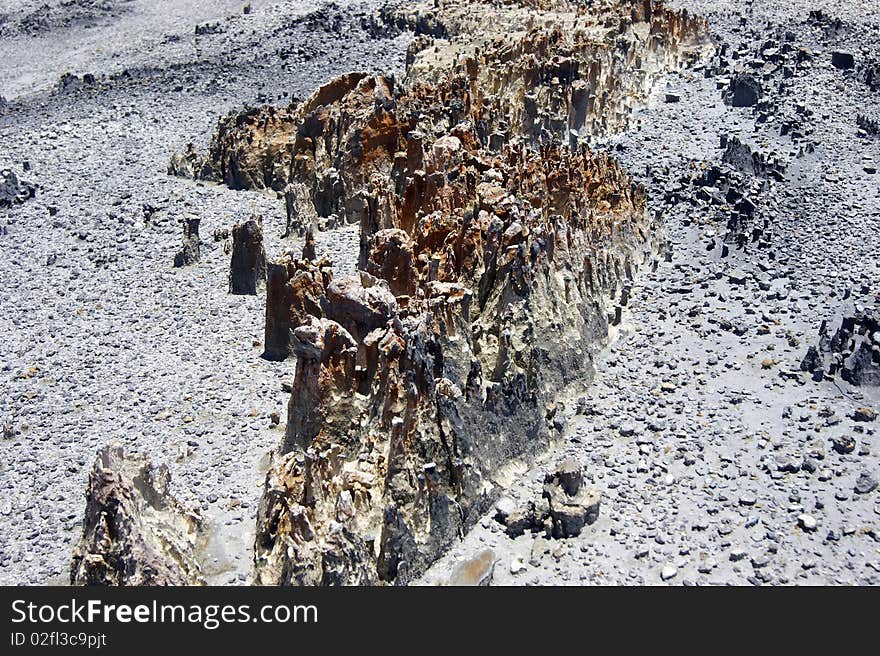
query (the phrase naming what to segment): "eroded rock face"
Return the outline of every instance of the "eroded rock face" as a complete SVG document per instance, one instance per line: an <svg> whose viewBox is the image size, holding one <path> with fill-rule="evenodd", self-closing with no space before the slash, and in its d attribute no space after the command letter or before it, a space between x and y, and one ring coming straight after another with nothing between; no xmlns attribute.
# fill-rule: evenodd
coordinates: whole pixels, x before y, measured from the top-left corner
<svg viewBox="0 0 880 656"><path fill-rule="evenodd" d="M262 221L259 216L232 227L232 252L229 279L229 291L233 294L255 295L259 289L265 284L267 276L267 268L263 242Z"/></svg>
<svg viewBox="0 0 880 656"><path fill-rule="evenodd" d="M505 469L517 458L527 459L547 446L554 426L549 408L556 392L572 381L590 378L592 354L605 340L611 309L637 268L657 252L663 231L646 216L644 194L610 157L575 147L571 136L623 126L628 104L650 85L650 72L633 65L636 57L660 67L701 47L700 23L645 2L629 14L602 22L566 3L544 3L558 13L534 15L524 32L512 28L529 11L525 4L492 5L500 20L493 44L479 36L486 20L471 19L472 3L444 2L407 8L402 23L444 25L443 33L467 35L440 43L421 36L411 48L407 78L399 88L388 78L360 75L331 81L300 108L289 183L311 189L309 213L336 213L361 226L360 274L332 280L314 260L282 258L267 304L267 351L298 356L282 453L269 473L259 513L254 576L259 583L407 583L472 526L505 485ZM598 495L582 490L560 491L544 501L552 535L574 535L598 513Z"/></svg>
<svg viewBox="0 0 880 656"><path fill-rule="evenodd" d="M267 106L260 108L254 108L243 113L232 113L221 119L207 155L203 160L186 155L190 162L189 169L181 167L183 171L192 170L195 177L223 182L233 189L261 189L274 188L277 192L283 189L287 176L280 163L288 161L292 155L289 129L292 118L292 110Z"/></svg>
<svg viewBox="0 0 880 656"><path fill-rule="evenodd" d="M198 514L179 503L169 491L170 475L166 467L153 465L147 457L138 453L124 453L122 446L108 446L99 451L88 480L85 515L82 535L74 550L71 566L70 580L72 585L195 585L204 583L194 553L202 521Z"/></svg>
<svg viewBox="0 0 880 656"><path fill-rule="evenodd" d="M315 260L313 245L307 240L303 259L295 259L289 253L268 266L265 336L264 341L265 350L263 356L270 360L283 360L292 354L291 347L292 330L304 323L309 315L321 315L321 299L333 276L332 262L328 259Z"/></svg>

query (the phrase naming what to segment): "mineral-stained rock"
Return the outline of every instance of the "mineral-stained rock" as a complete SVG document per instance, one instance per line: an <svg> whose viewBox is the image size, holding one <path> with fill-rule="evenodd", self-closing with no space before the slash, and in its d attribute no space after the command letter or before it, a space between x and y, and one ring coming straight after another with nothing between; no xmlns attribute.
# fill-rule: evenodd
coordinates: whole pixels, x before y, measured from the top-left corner
<svg viewBox="0 0 880 656"><path fill-rule="evenodd" d="M310 201L309 189L301 182L288 183L284 190L284 194L286 214L286 225L283 237L288 237L294 233L301 235L308 229L314 226L318 215L313 210L314 206Z"/></svg>
<svg viewBox="0 0 880 656"><path fill-rule="evenodd" d="M333 277L332 264L327 258L316 261L309 259L296 260L288 254L283 256L268 267L267 295L264 352L263 357L270 360L285 360L291 353L291 338L293 329L305 323L308 315L320 315L321 311L320 300Z"/></svg>
<svg viewBox="0 0 880 656"><path fill-rule="evenodd" d="M457 564L451 573L448 585L455 586L486 586L490 584L497 559L494 552L490 549L484 549L475 555Z"/></svg>
<svg viewBox="0 0 880 656"><path fill-rule="evenodd" d="M289 161L293 146L290 139L291 108L260 107L251 109L243 113L232 113L220 119L206 158L193 168L198 178L214 180L225 183L232 189L261 189L272 188L280 192L287 183L287 175L280 163Z"/></svg>
<svg viewBox="0 0 880 656"><path fill-rule="evenodd" d="M856 440L850 436L836 436L832 438L832 448L838 453L842 455L852 453L856 447Z"/></svg>
<svg viewBox="0 0 880 656"><path fill-rule="evenodd" d="M229 280L229 289L231 294L244 294L255 295L258 289L266 282L267 270L263 241L262 222L259 216L233 226L232 233L233 242Z"/></svg>
<svg viewBox="0 0 880 656"><path fill-rule="evenodd" d="M169 492L170 474L165 466L153 466L146 456L136 453L124 453L121 446L108 446L100 450L89 476L83 532L73 554L70 578L73 585L191 585L204 583L194 552L202 520L197 513L184 507Z"/></svg>
<svg viewBox="0 0 880 656"><path fill-rule="evenodd" d="M653 252L652 227L645 214L643 196L608 157L547 147L540 154L509 147L501 158L491 158L476 145L444 155L444 164L460 171L451 179L434 175L435 155L426 155L427 171L415 174L400 197L391 190L378 203L399 209L381 222L371 216L361 224L369 255L368 269L388 280L366 273L325 282L313 275L303 289L314 294L324 285L319 310L291 332L290 348L300 357L290 403L284 453L304 452L302 495L288 500L304 509L320 546L335 519L340 494L351 493L356 513L347 523L350 533L380 546L373 566L380 580L402 582L421 571L487 508L498 485L492 478L512 456L532 454L547 444L548 429L543 416L544 401L568 382L591 374L591 355L607 334L606 298L615 296L638 265ZM294 566L280 534L257 536L264 546L256 562L258 572L284 572ZM281 305L282 324L293 324L294 311L308 303L288 287ZM568 504L559 503L560 533L569 535ZM311 568L321 570L320 548L298 554L316 559ZM284 261L279 266L309 270L314 264ZM268 317L276 313L274 299L283 296L270 291ZM431 180L436 189L420 191L421 180ZM461 127L465 142L479 143Z"/></svg>
<svg viewBox="0 0 880 656"><path fill-rule="evenodd" d="M479 35L469 13L475 4L450 1L404 7L445 26L450 42L414 46L406 79L400 87L391 79L360 74L339 78L322 87L291 116L294 145L282 179L311 191L291 196L295 212L336 213L360 225L359 274L332 278L328 264L283 256L273 268L267 296L267 355L298 357L281 455L267 476L256 536L255 579L262 583L405 583L420 573L487 510L505 484L505 467L515 458L527 459L545 448L557 419L545 411L565 384L592 376L592 355L606 340L610 312L639 266L659 251L663 230L647 217L644 194L609 156L575 146L569 135L624 125L631 99L648 89L654 71L690 58L704 46L700 22L645 1L623 17L599 19L567 2L541 3L549 12L527 24L525 2L492 6L500 16L496 43ZM577 463L548 484L548 493L521 519L522 531L539 524L556 537L575 535L598 515L599 493L583 488ZM632 70L638 57L648 70Z"/></svg>
<svg viewBox="0 0 880 656"><path fill-rule="evenodd" d="M319 537L312 525L311 513L307 507L295 502L296 498L304 501L315 493L309 487L306 472L312 465L302 453L289 453L270 470L257 513L257 535L255 543L255 559L259 565L255 571L255 584L316 585L369 585L377 582L372 545L345 526L355 512L352 505L347 511L344 505L357 503L358 488L352 488L340 495L340 512L329 508L332 517Z"/></svg>
<svg viewBox="0 0 880 656"><path fill-rule="evenodd" d="M188 216L183 218L183 228L182 249L175 255L174 262L174 267L188 266L198 261L200 251L199 230L200 218L192 216Z"/></svg>

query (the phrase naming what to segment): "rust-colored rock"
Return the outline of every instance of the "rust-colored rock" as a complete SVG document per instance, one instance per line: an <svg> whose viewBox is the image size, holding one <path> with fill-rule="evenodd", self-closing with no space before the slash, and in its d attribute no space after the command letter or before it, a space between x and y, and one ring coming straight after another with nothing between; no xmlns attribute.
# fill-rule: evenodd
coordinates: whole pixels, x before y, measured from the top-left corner
<svg viewBox="0 0 880 656"><path fill-rule="evenodd" d="M291 353L291 340L292 330L305 322L308 315L320 315L321 311L320 301L333 276L332 263L326 258L316 261L312 259L295 259L288 253L268 266L266 314L264 349L263 357L270 360L285 360Z"/></svg>
<svg viewBox="0 0 880 656"><path fill-rule="evenodd" d="M402 24L442 26L443 41L420 37L411 48L407 77L400 87L387 78L359 75L331 82L298 109L290 181L312 190L309 213L335 212L360 226L359 275L317 280L269 297L267 313L284 317L277 325L289 325L287 349L299 357L280 458L270 470L258 518L254 577L261 583L328 584L405 583L418 575L476 521L508 483L508 465L547 448L554 427L544 410L566 384L591 378L593 353L604 344L612 311L638 267L655 255L664 233L646 214L644 194L611 157L578 146L578 136L621 128L657 73L698 56L706 44L702 22L645 1L624 14L612 3L597 3L595 14L563 1L491 4L492 30L484 31L489 3L442 1L403 6L394 19ZM578 481L564 472L559 494L548 501L554 535L571 535L596 518L598 493L561 491ZM279 265L311 271L318 263L282 259Z"/></svg>

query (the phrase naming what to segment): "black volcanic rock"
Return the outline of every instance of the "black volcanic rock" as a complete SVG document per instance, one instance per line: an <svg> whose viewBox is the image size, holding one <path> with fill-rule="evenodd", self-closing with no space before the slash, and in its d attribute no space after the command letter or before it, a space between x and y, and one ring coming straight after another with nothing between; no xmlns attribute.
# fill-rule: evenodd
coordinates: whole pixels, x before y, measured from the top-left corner
<svg viewBox="0 0 880 656"><path fill-rule="evenodd" d="M762 89L759 81L753 76L749 74L741 74L736 76L732 79L724 97L725 102L730 105L736 107L748 107L755 106L762 97Z"/></svg>

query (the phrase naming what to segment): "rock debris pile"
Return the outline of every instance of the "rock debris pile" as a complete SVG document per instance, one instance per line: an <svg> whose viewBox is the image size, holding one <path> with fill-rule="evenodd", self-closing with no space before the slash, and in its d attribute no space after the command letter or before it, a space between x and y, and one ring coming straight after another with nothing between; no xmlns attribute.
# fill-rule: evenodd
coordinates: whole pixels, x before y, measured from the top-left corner
<svg viewBox="0 0 880 656"><path fill-rule="evenodd" d="M600 506L601 494L598 489L585 487L582 466L574 458L568 457L559 463L554 471L546 475L541 498L519 506L507 498L501 500L496 506L495 519L505 526L506 533L512 537L517 537L527 531L538 532L543 531L547 538L565 538L580 535L585 526L594 523L598 518Z"/></svg>

